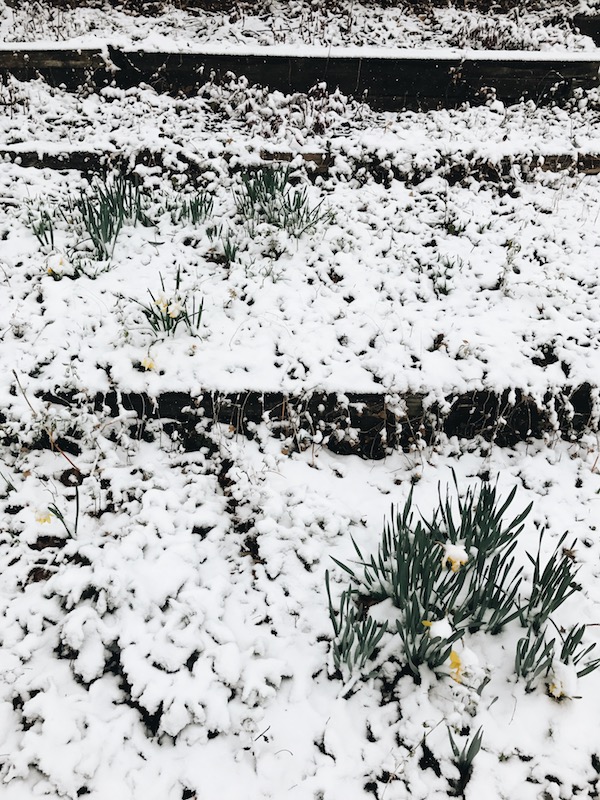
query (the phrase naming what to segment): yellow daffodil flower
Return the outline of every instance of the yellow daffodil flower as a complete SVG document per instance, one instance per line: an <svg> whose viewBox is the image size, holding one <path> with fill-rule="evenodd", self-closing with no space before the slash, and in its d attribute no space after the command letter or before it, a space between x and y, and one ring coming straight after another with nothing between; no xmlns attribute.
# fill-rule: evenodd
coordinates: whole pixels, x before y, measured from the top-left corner
<svg viewBox="0 0 600 800"><path fill-rule="evenodd" d="M155 364L153 360L148 356L143 358L141 362L141 366L146 370L152 370L155 368Z"/></svg>
<svg viewBox="0 0 600 800"><path fill-rule="evenodd" d="M450 565L450 569L454 573L458 572L461 566L467 564L469 556L464 547L458 544L447 543L444 547L444 552L442 558L442 564L444 568Z"/></svg>
<svg viewBox="0 0 600 800"><path fill-rule="evenodd" d="M36 513L35 520L37 523L42 524L50 523L52 519L52 515L50 511L41 511Z"/></svg>
<svg viewBox="0 0 600 800"><path fill-rule="evenodd" d="M454 680L459 683L462 683L462 672L463 668L461 659L459 655L456 651L452 650L450 654L450 674L453 679Z"/></svg>

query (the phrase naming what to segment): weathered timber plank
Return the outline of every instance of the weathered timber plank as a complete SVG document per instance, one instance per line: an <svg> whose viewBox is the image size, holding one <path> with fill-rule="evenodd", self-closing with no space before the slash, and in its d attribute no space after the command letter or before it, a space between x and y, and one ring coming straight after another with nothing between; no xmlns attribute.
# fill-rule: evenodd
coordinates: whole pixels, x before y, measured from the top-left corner
<svg viewBox="0 0 600 800"><path fill-rule="evenodd" d="M449 411L443 414L435 404L425 408L423 395L415 394L392 397L392 403L384 393L340 395L336 393L317 392L291 395L273 392L242 392L233 394L206 391L194 396L178 392L166 393L156 398L146 395L111 392L90 398L97 411L116 416L123 410L135 412L136 418L131 424L137 436L153 436L149 422L159 420L169 432L176 431L182 445L190 451L204 446L201 419L228 425L232 430L252 438L255 424L266 423L273 434L281 438L284 450L305 449L318 442L339 454L352 454L371 459L381 459L392 449L411 450L433 442L441 435L471 440L478 437L501 446L509 446L550 433L573 439L594 424L594 390L585 384L577 387L565 386L559 394L545 396L542 408L524 391L507 392L479 391L448 398ZM44 402L76 408L82 395L57 392L40 396ZM57 443L64 449L69 448L69 441ZM558 430L554 427L552 419L558 419Z"/></svg>
<svg viewBox="0 0 600 800"><path fill-rule="evenodd" d="M0 46L0 75L10 73L20 80L26 81L42 77L52 86L63 85L71 91L86 82L92 82L97 86L104 86L112 81L112 67L100 48L71 49L67 48L52 48L48 49L19 46L12 48L6 45Z"/></svg>
<svg viewBox="0 0 600 800"><path fill-rule="evenodd" d="M586 35L593 39L596 45L600 45L600 14L589 15L583 14L576 14L573 18L573 22L576 28L584 35Z"/></svg>
<svg viewBox="0 0 600 800"><path fill-rule="evenodd" d="M584 154L586 155L580 155L578 159L578 171L587 174L600 174L600 155Z"/></svg>
<svg viewBox="0 0 600 800"><path fill-rule="evenodd" d="M545 98L566 96L577 88L591 88L598 85L600 55L577 54L577 58L524 53L518 57L478 53L471 57L433 55L429 58L377 56L353 57L332 51L329 55L300 56L275 54L213 53L123 51L115 47L82 49L9 47L0 45L0 72L11 72L23 80L41 76L54 85L63 83L70 89L85 81L100 87L114 80L118 86L127 87L146 82L157 90L192 94L208 80L222 81L228 73L246 76L250 82L287 92L305 92L319 82L326 82L331 89L338 87L345 94L364 98L375 107L388 109L450 107L483 99L482 88L493 87L499 99L510 103L525 97L538 101Z"/></svg>
<svg viewBox="0 0 600 800"><path fill-rule="evenodd" d="M71 49L73 48L50 49L36 48L28 49L21 47L10 50L10 46L4 45L0 50L0 69L10 70L21 69L70 69L93 70L106 68L106 63L101 49L97 48Z"/></svg>
<svg viewBox="0 0 600 800"><path fill-rule="evenodd" d="M83 150L71 149L64 151L54 149L47 151L39 145L35 149L27 150L20 148L0 147L0 161L12 162L24 167L54 169L58 171L73 170L85 173L95 173L110 169L126 169L135 165L162 166L163 160L163 151L151 151L146 149L130 152L103 152L95 150Z"/></svg>
<svg viewBox="0 0 600 800"><path fill-rule="evenodd" d="M162 91L175 89L189 93L211 78L220 81L229 73L246 76L250 82L286 92L306 91L323 80L331 88L338 88L345 94L364 98L376 107L394 109L405 107L427 108L457 105L466 101L476 102L482 98L482 88L494 87L497 97L506 102L514 102L524 97L538 101L544 98L568 95L576 88L591 88L598 85L600 56L592 56L587 60L572 60L553 57L515 58L450 57L446 58L408 58L328 56L298 57L282 55L255 55L184 53L173 54L165 53L123 52L111 49L111 59L119 69L116 78L118 85L131 86L143 81Z"/></svg>
<svg viewBox="0 0 600 800"><path fill-rule="evenodd" d="M578 62L557 59L540 61L482 61L474 58L465 62L461 68L463 79L469 87L471 92L482 87L493 87L498 97L505 101L516 101L523 97L537 101L550 97L558 99L570 95L576 88L592 88L598 86L600 61Z"/></svg>

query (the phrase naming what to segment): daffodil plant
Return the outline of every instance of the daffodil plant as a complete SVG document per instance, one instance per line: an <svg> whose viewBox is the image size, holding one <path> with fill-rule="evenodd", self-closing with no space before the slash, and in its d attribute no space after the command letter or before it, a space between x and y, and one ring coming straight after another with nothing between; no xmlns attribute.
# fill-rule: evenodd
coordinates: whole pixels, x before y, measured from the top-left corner
<svg viewBox="0 0 600 800"><path fill-rule="evenodd" d="M472 774L474 760L481 748L483 737L483 728L479 728L472 738L468 738L462 749L458 747L449 727L448 733L453 755L453 762L459 773L459 778L450 782L454 791L453 796L464 797L464 790Z"/></svg>
<svg viewBox="0 0 600 800"><path fill-rule="evenodd" d="M176 275L175 292L171 295L167 295L162 274L160 277L162 292L156 296L148 289L151 301L148 305L138 301L144 315L153 331L157 334L164 334L168 336L174 336L178 328L182 323L190 335L197 335L202 319L204 301L197 302L196 297L192 297L190 305L188 302L189 298L180 291L181 276L179 268ZM151 368L143 364L145 369Z"/></svg>
<svg viewBox="0 0 600 800"><path fill-rule="evenodd" d="M306 187L293 188L291 184L291 174L289 168L280 169L268 167L243 172L240 191L235 193L235 197L238 213L248 223L249 230L253 232L257 224L264 223L285 230L291 237L300 238L303 234L314 232L321 224L330 222L333 218L332 211L322 208L323 200L315 206L311 206Z"/></svg>
<svg viewBox="0 0 600 800"><path fill-rule="evenodd" d="M395 621L378 638L396 633L400 640L399 657L404 669L420 684L423 665L461 682L463 673L459 652L453 645L467 634L482 631L495 635L516 620L528 630L517 646L514 672L525 681L527 690L532 690L550 671L555 662L577 665L577 676L583 676L600 666L600 660L585 660L593 648L582 643L585 626L578 628L564 639L559 658L555 656L554 638L547 636L547 623L551 616L577 589L574 579L576 571L561 539L549 560L543 565L539 549L536 558L528 555L535 571L527 600L522 568L515 564L517 541L531 506L511 519L504 519L516 493L514 488L506 500L499 499L496 486L484 482L479 492L469 488L464 498L453 502L447 492L444 498L439 493L439 505L430 519L416 518L412 510L412 491L401 511L392 507L391 520L385 524L377 552L366 557L353 539L357 559L352 566L333 559L338 566L352 578L351 588L344 593L339 609L334 610L329 593L330 614L334 623L334 653L344 651L343 642L358 642L356 653L345 665L363 671L374 647L367 649L365 632L372 632L365 610L387 599L397 609Z"/></svg>

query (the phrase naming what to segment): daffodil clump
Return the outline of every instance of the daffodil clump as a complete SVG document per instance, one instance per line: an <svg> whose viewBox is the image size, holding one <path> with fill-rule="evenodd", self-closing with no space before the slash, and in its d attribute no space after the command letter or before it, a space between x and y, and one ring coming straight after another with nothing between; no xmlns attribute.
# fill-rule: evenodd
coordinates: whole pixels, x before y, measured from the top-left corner
<svg viewBox="0 0 600 800"><path fill-rule="evenodd" d="M160 295L154 302L155 306L159 309L160 313L166 315L174 320L181 316L181 315L184 310L184 305L180 297L167 298L163 295Z"/></svg>
<svg viewBox="0 0 600 800"><path fill-rule="evenodd" d="M198 303L195 296L189 297L180 291L181 280L180 269L176 273L175 291L171 296L166 293L163 279L160 275L162 291L156 298L152 292L148 290L151 300L149 304L138 303L141 307L144 315L154 333L173 337L181 324L190 335L196 335L200 327L203 313L203 300ZM149 368L141 362L145 369Z"/></svg>
<svg viewBox="0 0 600 800"><path fill-rule="evenodd" d="M586 658L595 645L583 646L584 626L577 626L564 637L559 654L554 638L546 638L549 616L576 590L573 565L560 542L547 563L529 556L535 570L529 596L524 591L523 567L515 566L515 548L531 505L512 519L503 519L516 494L516 488L501 502L494 487L484 482L478 495L472 489L454 505L448 496L442 498L431 519L416 518L412 511L412 492L402 510L392 509L391 520L385 525L377 553L365 557L355 542L359 571L334 559L355 583L344 593L345 603L337 612L330 601L330 612L335 632L336 667L343 663L346 671L364 667L368 658L375 658L380 640L386 653L391 646L390 636L399 635L398 659L419 684L423 665L462 684L469 671L464 664L465 638L479 631L495 635L514 622L527 630L516 646L515 671L530 692L545 679L549 694L559 700L574 691L566 677L580 677L600 666L600 661ZM383 615L370 616L374 608L385 601L395 608L395 619L379 622ZM369 637L353 635L355 625L344 624L352 613Z"/></svg>

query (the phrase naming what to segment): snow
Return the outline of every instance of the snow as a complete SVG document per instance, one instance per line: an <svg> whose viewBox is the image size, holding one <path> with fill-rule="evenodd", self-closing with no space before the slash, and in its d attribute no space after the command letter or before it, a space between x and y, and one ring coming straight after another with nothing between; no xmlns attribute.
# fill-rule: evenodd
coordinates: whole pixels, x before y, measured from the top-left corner
<svg viewBox="0 0 600 800"><path fill-rule="evenodd" d="M409 48L369 46L347 46L282 44L260 45L253 44L241 45L234 42L217 45L187 41L176 45L170 39L154 36L149 36L140 42L126 42L109 39L103 41L96 38L84 47L75 42L76 53L86 55L90 58L99 54L111 65L110 48L127 53L160 53L168 56L186 54L201 56L268 57L287 59L296 58L308 58L328 60L337 59L411 60L456 61L507 61L532 62L595 63L600 62L598 48L593 45L584 50L572 52L565 50L525 50L503 49L481 50L472 48L414 47ZM62 51L67 49L65 42L27 42L3 43L0 47L0 60L3 53L9 54L42 51Z"/></svg>
<svg viewBox="0 0 600 800"><path fill-rule="evenodd" d="M565 664L562 662L556 662L553 666L548 687L549 694L557 699L570 698L576 697L577 687L577 672L574 664Z"/></svg>
<svg viewBox="0 0 600 800"><path fill-rule="evenodd" d="M412 485L419 510L431 510L439 482L448 483L454 468L460 488L474 484L482 468L498 474L502 493L517 484L516 511L533 499L536 503L523 535L528 549L535 547L537 522L549 524L547 552L567 525L574 538L583 591L556 616L563 626L594 620L600 596L594 589L598 547L594 532L600 477L594 467L597 448L557 442L552 448L533 442L508 451L497 448L460 453L457 441L447 441L416 455L393 453L378 463L334 456L322 448L284 457L280 443L261 425L252 443L216 426L213 430L219 456L180 455L177 447L131 441L110 445L104 457L88 444L77 460L84 474L80 535L54 554L54 576L3 594L3 703L8 720L3 730L3 794L10 800L28 796L73 797L85 786L92 795L182 797L183 788L211 795L259 797L361 796L368 782L393 798L447 796L449 779L455 778L446 725L462 748L465 725L473 733L482 725L485 737L466 796L475 798L483 789L501 798L515 791L532 800L555 778L566 795L595 778L591 764L598 707L597 671L578 681L576 698L557 702L540 690L527 695L512 674L510 651L519 626L495 638L481 634L455 647L462 664L462 682L424 672L421 686L404 676L382 707L380 679L361 680L347 699L338 698L339 683L327 675L329 624L324 586L325 568L334 574L333 592L344 586L344 577L329 556L346 561L353 553L350 533L366 553L374 546L391 502L402 503ZM26 577L32 562L28 545L11 531L31 503L41 504L64 459L58 453L21 448L5 451L4 468L16 489L1 502L5 525L2 574ZM224 497L212 466L226 457L233 482ZM423 736L440 765L441 775L421 766ZM121 486L115 510L92 516L94 503L108 504L111 488ZM249 534L257 539L257 559L246 552L242 542ZM547 482L544 495L527 486L529 474ZM62 490L61 505L72 516L72 490ZM162 511L169 513L170 528L151 524ZM315 555L307 567L302 548L309 542ZM154 514L139 518L146 494ZM487 673L491 680L480 696L475 689ZM7 505L24 505L16 515L7 514ZM27 523L45 532L53 524ZM207 534L192 532L200 519ZM144 725L157 725L154 736Z"/></svg>
<svg viewBox="0 0 600 800"><path fill-rule="evenodd" d="M444 47L486 49L540 50L560 52L595 50L594 42L588 37L582 35L569 24L569 14L593 12L586 3L574 3L566 14L563 4L548 2L534 8L514 7L506 13L484 13L473 8L384 6L348 0L324 6L301 0L293 3L255 2L249 5L238 4L225 13L197 8L184 9L168 5L163 6L160 14L131 14L125 8L97 7L73 9L39 5L26 1L16 6L2 4L0 22L1 38L7 43L54 41L84 48L93 47L103 38L125 48L132 46L155 50L176 47L185 49L208 44L222 47L291 45L299 49L308 46L336 47L341 46L416 49Z"/></svg>
<svg viewBox="0 0 600 800"><path fill-rule="evenodd" d="M434 621L428 627L430 635L433 638L439 637L443 639L447 639L452 635L453 631L449 621L445 618Z"/></svg>
<svg viewBox="0 0 600 800"><path fill-rule="evenodd" d="M484 739L463 792L466 800L595 797L599 771L600 669L577 678L578 665L555 659L529 690L515 674L515 649L525 630L517 617L497 634L465 629L437 673L422 665L417 682L403 667L396 625L403 616L390 600L363 597L368 617L391 624L365 668L344 684L334 669L326 571L334 609L350 582L342 563L360 572L356 546L367 559L376 554L384 521L412 495L414 510L430 519L442 495L496 481L502 499L515 487L514 515L534 503L514 550L515 568L524 567L520 603L532 593L532 554L546 563L564 534L578 589L554 614L545 634L558 644L574 626L587 625L582 646L598 645L600 453L598 400L600 176L540 170L535 157L600 153L598 93L580 91L561 108L522 102L507 109L490 94L487 105L453 111L381 113L322 87L306 97L249 87L242 77L204 87L194 98L166 97L147 87L73 92L7 78L0 87L2 148L23 153L119 153L132 168L145 148L160 157L162 165L135 168L148 197L151 225L124 225L110 259L96 260L78 230L68 203L88 183L76 170L32 169L7 160L0 164L0 620L0 775L2 799L51 798L293 800L416 800L454 796L461 779L448 733L462 752L481 728ZM287 427L268 417L247 427L247 436L199 412L194 419L199 446L187 451L181 427L169 420L142 418L122 406L125 392L143 392L150 404L166 392L181 391L192 399L207 392L333 393L342 405L352 393L380 393L404 421L405 393L420 394L443 413L460 393L522 391L546 409L584 383L593 387L590 423L577 437L561 439L558 424L541 441L529 437L512 448L436 435L427 443L417 436L409 453L387 449L379 462L332 454L318 419L289 417ZM122 10L82 9L32 13L32 6L1 9L5 49L37 45L121 46L206 51L217 42L248 53L273 44L286 53L326 47L366 53L375 44L433 54L458 24L484 24L454 8L430 10L430 41L417 15L356 5L349 34L334 17L298 3L287 29L248 13L246 18L172 9L159 20L132 20ZM289 154L293 185L322 215L315 227L297 237L264 222L244 223L236 207L244 170L262 163L261 153ZM573 60L596 53L587 39L555 25L534 25L523 10L526 45ZM142 313L151 293L165 313L194 298L205 300L200 327L157 336ZM214 199L207 219L195 225L168 213L172 199L200 187ZM449 579L457 579L475 554L460 540L435 544ZM36 240L31 224L41 207L56 211L53 243ZM447 639L456 634L449 615L430 620L428 637ZM496 182L476 173L478 162L500 170L507 156L517 163ZM330 169L315 175L300 156L327 153ZM116 391L116 416L94 396ZM225 259L227 235L239 247L236 257ZM451 178L457 165L472 171L459 181ZM466 49L451 42L443 57Z"/></svg>
<svg viewBox="0 0 600 800"><path fill-rule="evenodd" d="M65 389L105 392L116 383L122 391L146 392L153 397L167 390L198 393L199 389L422 393L437 398L475 390L520 388L543 406L544 396L587 383L595 385L598 326L598 285L589 269L599 242L594 220L600 212L597 176L543 175L534 183L517 181L518 197L500 196L492 185L480 184L478 191L435 177L411 187L393 178L387 187L366 179L359 191L354 181L323 179L317 187L304 183L310 204L334 215L320 223L312 236L295 237L264 225L251 237L237 218L232 193L239 191L239 179L226 176L220 159L220 179L207 184L216 201L212 219L194 230L172 223L164 213L156 215L154 227L127 226L119 236L111 263L90 261L58 210L54 247L44 255L27 224L27 202L61 205L82 185L77 175L2 165L3 195L17 203L0 210L0 222L6 231L3 253L5 325L0 351L7 371L16 370L27 393ZM174 337L154 336L140 309L161 293L161 279L171 307L175 297L174 276L165 263L181 271L183 296L205 306L196 339L179 327ZM210 224L227 225L240 253L228 267L210 260L220 245L206 233ZM173 190L155 172L147 181L159 199ZM74 256L82 259L84 274L74 280L65 277Z"/></svg>

